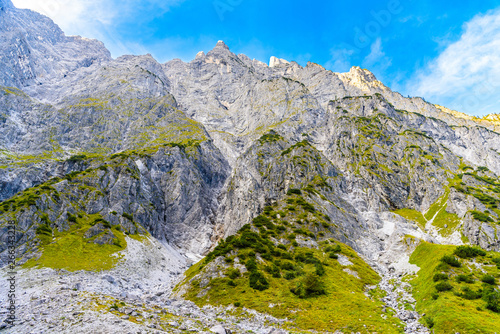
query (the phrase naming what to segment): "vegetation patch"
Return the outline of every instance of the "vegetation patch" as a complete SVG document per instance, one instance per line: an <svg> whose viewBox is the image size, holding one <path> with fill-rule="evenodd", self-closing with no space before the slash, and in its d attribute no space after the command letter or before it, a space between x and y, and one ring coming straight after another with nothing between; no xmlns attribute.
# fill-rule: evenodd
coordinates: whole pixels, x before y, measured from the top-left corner
<svg viewBox="0 0 500 334"><path fill-rule="evenodd" d="M393 212L409 220L416 222L421 229L425 229L425 224L426 226L427 221L422 213L418 211L413 209L403 208L404 209L400 209L393 211Z"/></svg>
<svg viewBox="0 0 500 334"><path fill-rule="evenodd" d="M33 267L40 268L46 267L56 269L64 269L70 271L86 270L89 271L97 271L108 270L114 267L120 258L116 253L126 248L127 244L123 233L116 229L109 229L116 239L113 244L96 244L85 238L84 235L93 225L104 220L97 215L85 215L81 214L82 218L77 218L77 222L71 226L70 231L60 232L54 232L54 238L50 242L41 246L41 257L37 259L34 258L27 261L24 265L25 269Z"/></svg>
<svg viewBox="0 0 500 334"><path fill-rule="evenodd" d="M430 244L422 241L410 257L410 262L420 267L417 277L410 282L414 287L414 296L417 300L417 311L427 314L423 321L432 319L432 329L437 333L495 333L500 327L500 320L499 293L496 279L500 273L492 259L498 257L498 253L484 251L476 247L462 246L458 247L445 245ZM476 265L477 264L488 270L489 274L485 275ZM464 260L459 261L453 254Z"/></svg>
<svg viewBox="0 0 500 334"><path fill-rule="evenodd" d="M403 329L401 323L388 312L385 316L382 310L382 302L377 298L368 298L365 294L367 285L376 285L380 278L350 247L326 236L330 233L321 223L314 224L312 220L325 222L324 214L303 198L299 189L292 188L285 203L278 203L268 207L248 225L243 226L237 234L224 240L204 259L186 271L186 278L176 289L182 286L187 288L186 297L200 306L208 304L219 305L237 305L270 314L276 317L291 319L287 326L293 330L316 330L333 331L337 330L367 333L400 333ZM354 264L348 268L358 273L358 278L347 273L337 259L339 253L347 257ZM319 249L302 247L298 243L299 238L313 240L319 244ZM225 274L221 277L207 276L213 269ZM285 216L282 211L291 205L295 206L295 211L288 211ZM205 286L200 286L200 281L206 281L206 277L210 282Z"/></svg>
<svg viewBox="0 0 500 334"><path fill-rule="evenodd" d="M283 139L283 137L279 135L279 134L272 130L270 131L259 138L259 142L262 144L267 143L271 143L276 142Z"/></svg>

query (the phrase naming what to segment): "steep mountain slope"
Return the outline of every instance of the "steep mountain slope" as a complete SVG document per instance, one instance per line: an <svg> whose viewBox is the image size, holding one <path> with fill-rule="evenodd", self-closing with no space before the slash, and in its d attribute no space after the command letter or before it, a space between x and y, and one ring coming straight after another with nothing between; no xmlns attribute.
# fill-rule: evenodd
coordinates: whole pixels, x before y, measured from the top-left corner
<svg viewBox="0 0 500 334"><path fill-rule="evenodd" d="M232 52L221 40L209 53L200 52L189 64L176 59L161 65L151 55L111 58L101 42L67 36L48 18L27 10L16 9L9 0L0 0L0 207L0 266L8 264L9 246L14 246L20 274L18 308L18 327L2 323L7 332L170 332L226 332L224 328L246 333L331 332L429 333L429 327L442 334L454 330L467 333L467 308L476 307L471 323L484 334L499 324L497 272L494 268L500 248L497 226L500 222L500 139L494 114L483 120L467 117L417 98L406 98L384 86L369 71L354 66L348 73L335 73L309 62L306 67L273 57L269 65ZM441 257L458 251L461 244L477 245L489 253L464 260L461 268L443 265ZM460 289L462 275L470 274L474 290ZM0 302L7 302L7 282L0 281ZM8 236L11 225L16 227L14 238ZM450 288L439 283L455 279ZM478 282L488 273L487 282Z"/></svg>

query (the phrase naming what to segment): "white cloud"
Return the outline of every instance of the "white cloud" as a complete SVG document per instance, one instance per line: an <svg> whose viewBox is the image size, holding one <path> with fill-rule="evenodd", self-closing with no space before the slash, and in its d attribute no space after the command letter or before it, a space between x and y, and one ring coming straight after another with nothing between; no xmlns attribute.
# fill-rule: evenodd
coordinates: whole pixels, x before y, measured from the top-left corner
<svg viewBox="0 0 500 334"><path fill-rule="evenodd" d="M414 84L409 86L408 91L437 103L443 104L450 108L476 115L483 115L487 113L500 112L500 10L495 10L482 15L478 15L464 25L463 32L459 40L448 45L439 56L427 64L426 68L417 73L414 79Z"/></svg>
<svg viewBox="0 0 500 334"><path fill-rule="evenodd" d="M363 66L369 69L377 70L380 72L384 72L391 64L391 59L387 57L383 51L381 38L377 38L372 44L370 49L370 53L365 57L362 63Z"/></svg>
<svg viewBox="0 0 500 334"><path fill-rule="evenodd" d="M353 48L346 44L344 45L340 45L333 47L330 51L331 59L325 63L325 68L329 69L335 72L348 72L352 65L353 60L352 59L357 52Z"/></svg>
<svg viewBox="0 0 500 334"><path fill-rule="evenodd" d="M112 5L112 1L86 0L13 0L14 5L19 8L26 8L31 9L47 16L53 20L65 31L70 33L74 30L81 29L82 23L98 22L105 25L109 25L117 14L117 10Z"/></svg>
<svg viewBox="0 0 500 334"><path fill-rule="evenodd" d="M85 37L98 39L104 42L113 55L145 53L145 48L139 44L125 42L126 39L115 31L117 24L133 20L134 24L148 21L164 14L173 6L180 4L183 0L12 0L15 6L19 8L28 8L50 17L68 35L79 35Z"/></svg>

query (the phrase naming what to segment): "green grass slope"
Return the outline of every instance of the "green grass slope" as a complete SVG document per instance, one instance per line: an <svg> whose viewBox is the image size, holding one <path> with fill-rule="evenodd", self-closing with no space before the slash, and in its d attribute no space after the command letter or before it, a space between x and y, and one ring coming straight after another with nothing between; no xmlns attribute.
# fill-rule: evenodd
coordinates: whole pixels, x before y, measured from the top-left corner
<svg viewBox="0 0 500 334"><path fill-rule="evenodd" d="M417 309L421 314L425 313L424 322L437 333L491 333L500 332L500 292L498 292L498 280L500 272L496 265L500 262L500 254L493 252L477 252L485 255L473 254L468 246L457 247L448 245L439 245L421 242L410 258L410 262L417 265L421 268L416 277L412 280L414 295L417 301ZM466 256L463 259L457 255Z"/></svg>

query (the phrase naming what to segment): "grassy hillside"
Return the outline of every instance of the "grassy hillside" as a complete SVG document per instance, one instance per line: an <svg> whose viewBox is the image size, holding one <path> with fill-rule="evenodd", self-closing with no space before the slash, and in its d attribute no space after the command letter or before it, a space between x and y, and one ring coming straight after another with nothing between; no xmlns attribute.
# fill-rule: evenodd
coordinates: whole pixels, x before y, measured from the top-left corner
<svg viewBox="0 0 500 334"><path fill-rule="evenodd" d="M417 265L421 268L417 275L411 282L414 286L414 296L417 300L417 311L427 314L423 319L437 333L494 333L500 330L500 292L498 292L500 257L499 253L482 251L478 249L465 246L458 247L446 245L439 245L422 242L411 255L410 262Z"/></svg>
<svg viewBox="0 0 500 334"><path fill-rule="evenodd" d="M286 326L291 330L351 331L365 333L401 333L404 327L393 315L392 311L383 312L380 298L384 293L372 287L380 281L379 276L348 246L328 237L331 226L326 217L303 197L299 189L291 189L285 202L266 207L263 214L255 218L252 223L243 227L237 234L223 241L203 260L191 268L186 274L186 279L176 288L185 291L185 297L202 306L207 304L220 305L231 305L249 308L281 318L287 318L291 321Z"/></svg>

